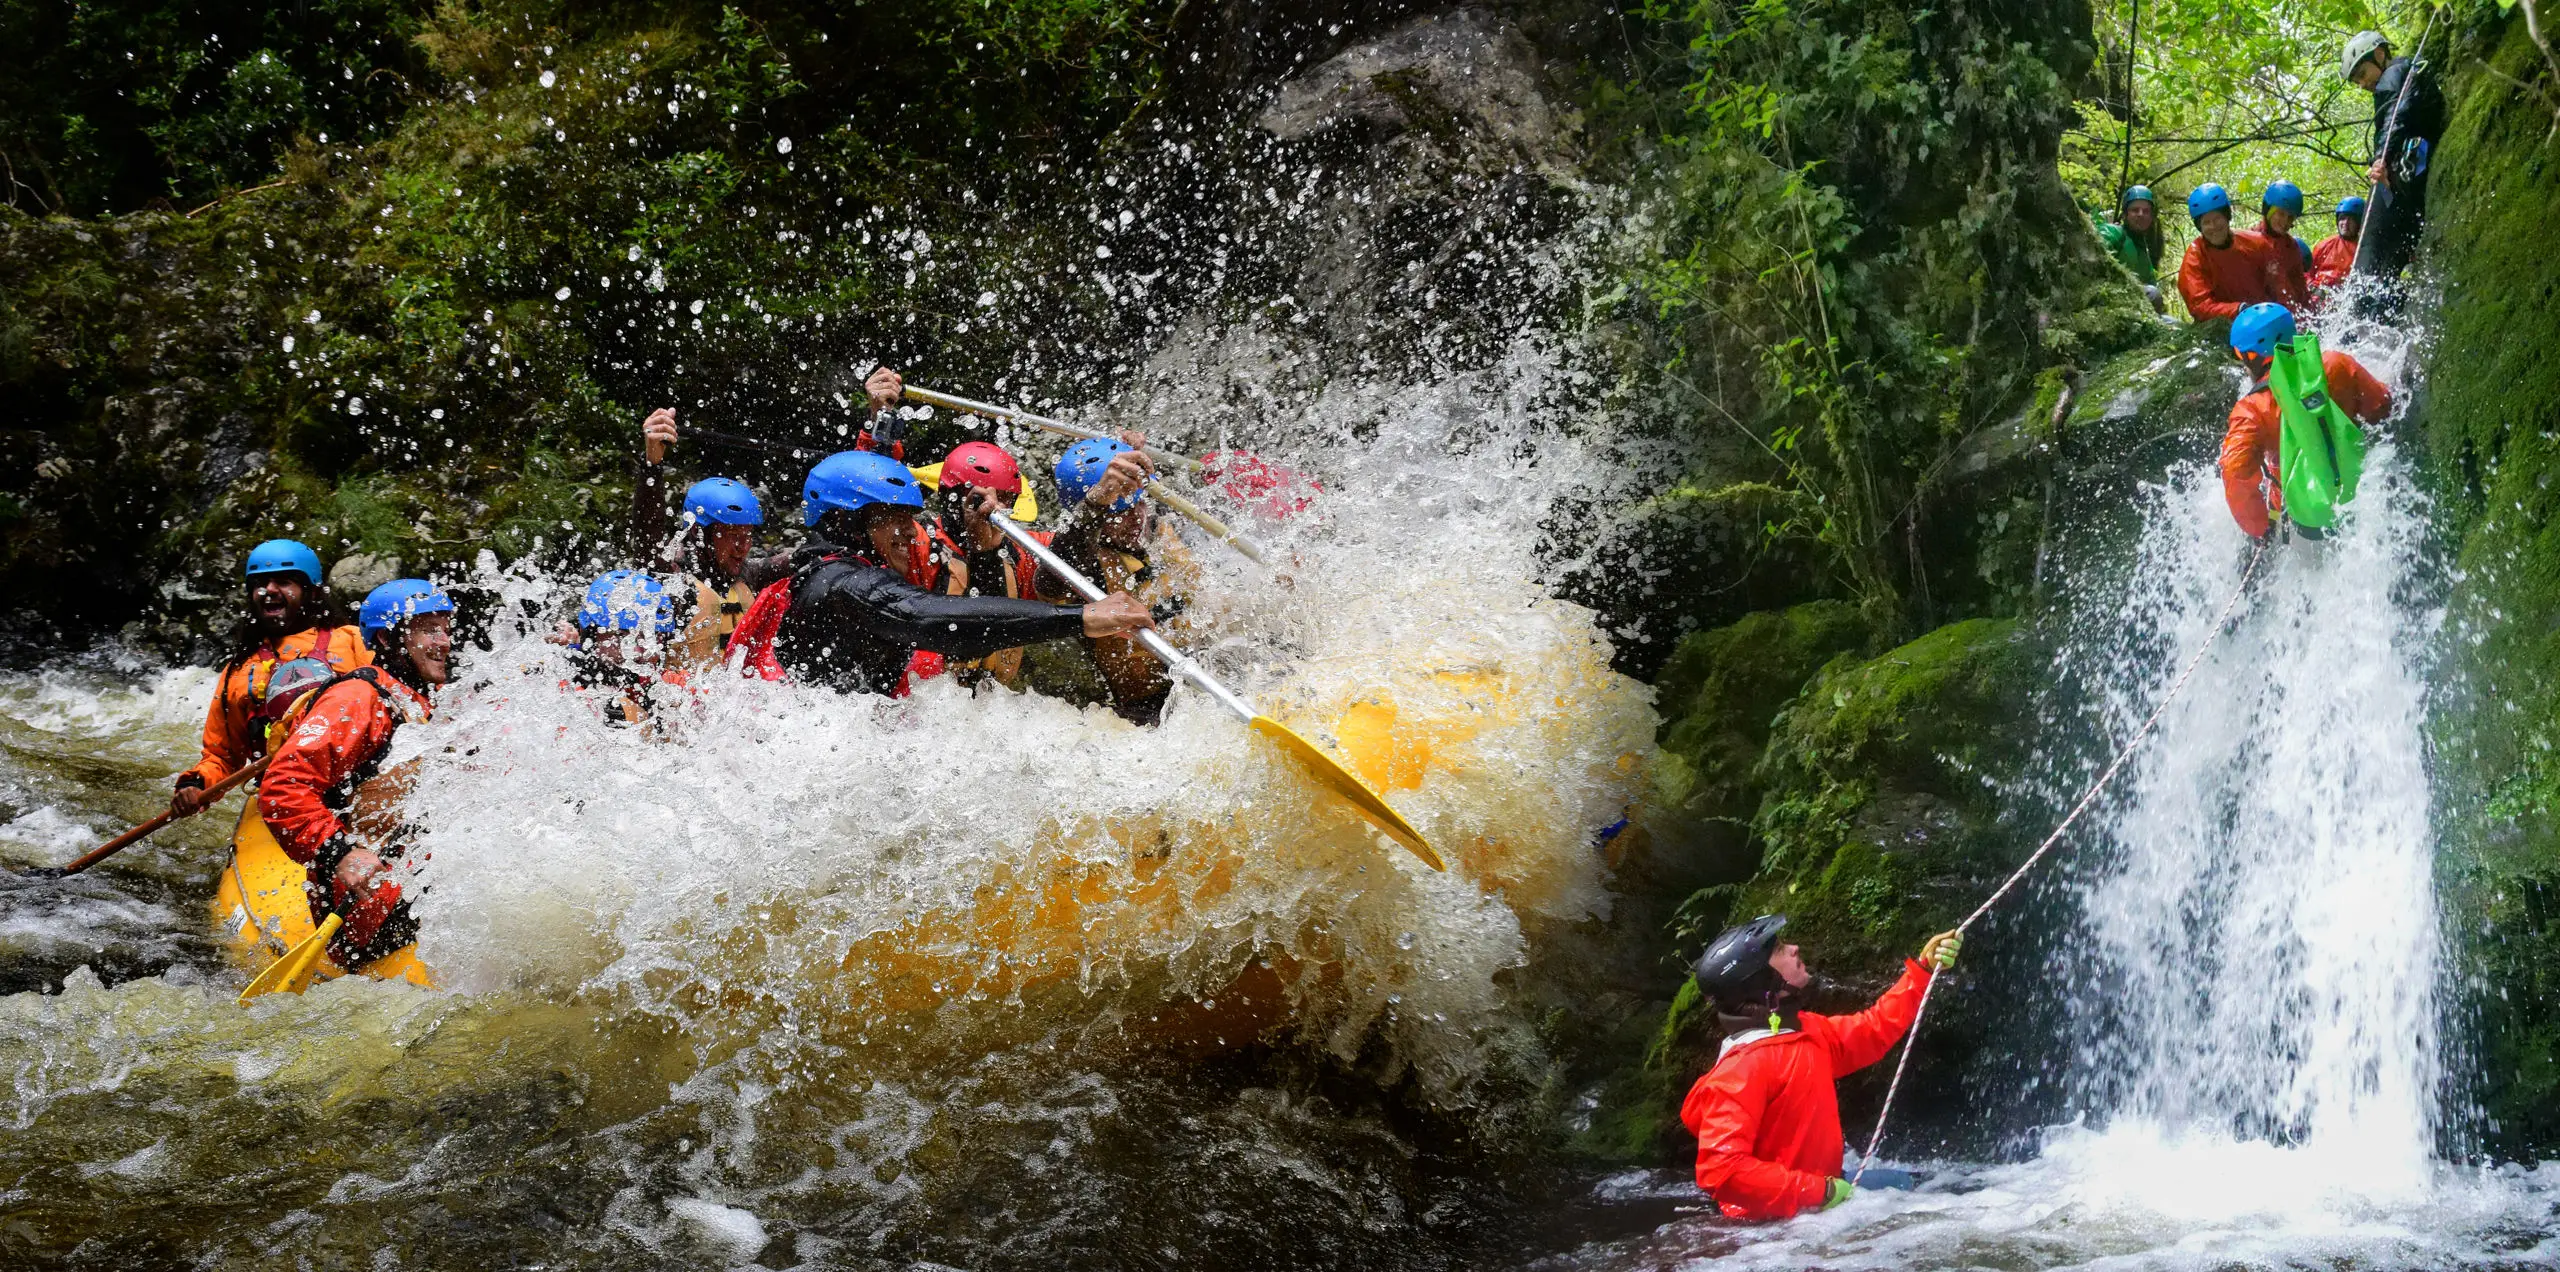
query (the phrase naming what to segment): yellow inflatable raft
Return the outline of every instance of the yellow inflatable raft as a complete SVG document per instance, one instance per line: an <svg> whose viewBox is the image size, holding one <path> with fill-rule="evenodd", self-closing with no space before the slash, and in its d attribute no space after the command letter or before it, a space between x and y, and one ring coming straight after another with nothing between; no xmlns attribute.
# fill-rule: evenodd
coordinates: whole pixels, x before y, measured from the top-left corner
<svg viewBox="0 0 2560 1272"><path fill-rule="evenodd" d="M236 963L254 976L315 931L304 889L305 867L288 856L262 818L257 798L253 795L246 803L233 837L234 857L220 876L211 911L219 938L227 944ZM433 986L433 976L419 959L413 942L358 969L363 975L384 980L403 980L423 986ZM320 965L319 979L333 979L347 972L325 957Z"/></svg>

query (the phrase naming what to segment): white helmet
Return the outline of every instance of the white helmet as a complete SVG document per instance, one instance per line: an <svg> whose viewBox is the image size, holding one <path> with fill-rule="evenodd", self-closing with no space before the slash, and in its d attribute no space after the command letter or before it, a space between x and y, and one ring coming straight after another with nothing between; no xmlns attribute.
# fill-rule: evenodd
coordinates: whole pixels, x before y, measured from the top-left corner
<svg viewBox="0 0 2560 1272"><path fill-rule="evenodd" d="M2365 61L2377 50L2388 44L2386 39L2379 31L2365 30L2355 34L2346 41L2341 58L2341 76L2352 81L2356 68Z"/></svg>

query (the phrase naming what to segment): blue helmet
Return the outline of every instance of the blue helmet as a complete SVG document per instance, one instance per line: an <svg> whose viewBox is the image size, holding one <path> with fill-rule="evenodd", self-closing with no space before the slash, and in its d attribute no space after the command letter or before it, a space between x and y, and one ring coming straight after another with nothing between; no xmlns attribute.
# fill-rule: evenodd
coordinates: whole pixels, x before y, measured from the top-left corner
<svg viewBox="0 0 2560 1272"><path fill-rule="evenodd" d="M2214 211L2228 211L2232 204L2228 193L2220 184L2208 183L2193 190L2187 198L2187 206L2191 219L2200 221L2203 216Z"/></svg>
<svg viewBox="0 0 2560 1272"><path fill-rule="evenodd" d="M277 573L300 574L313 587L321 586L324 581L323 569L317 553L311 548L297 541L286 539L273 539L260 544L250 552L246 561L245 576L253 579L260 575Z"/></svg>
<svg viewBox="0 0 2560 1272"><path fill-rule="evenodd" d="M1067 448L1055 466L1053 477L1065 503L1069 505L1081 504L1089 493L1098 485L1115 455L1131 452L1132 448L1117 440L1085 439L1076 442ZM1108 510L1113 513L1124 512L1139 505L1143 497L1143 492L1134 491L1115 502Z"/></svg>
<svg viewBox="0 0 2560 1272"><path fill-rule="evenodd" d="M599 577L588 586L575 624L585 630L619 632L645 629L659 636L671 635L678 627L673 602L660 580L644 572L618 568Z"/></svg>
<svg viewBox="0 0 2560 1272"><path fill-rule="evenodd" d="M450 597L427 580L411 578L393 580L373 589L359 607L358 622L361 633L369 644L383 646L402 622L420 615L454 611L456 607Z"/></svg>
<svg viewBox="0 0 2560 1272"><path fill-rule="evenodd" d="M827 456L815 465L803 485L804 524L814 527L826 511L855 511L875 503L922 510L923 502L920 485L912 470L889 456L869 451L846 451Z"/></svg>
<svg viewBox="0 0 2560 1272"><path fill-rule="evenodd" d="M2335 211L2336 215L2342 217L2351 216L2364 217L2368 205L2365 196L2348 196L2340 201Z"/></svg>
<svg viewBox="0 0 2560 1272"><path fill-rule="evenodd" d="M2136 201L2157 203L2153 193L2147 186L2133 185L2125 189L2119 203L2120 208L2125 207Z"/></svg>
<svg viewBox="0 0 2560 1272"><path fill-rule="evenodd" d="M2234 318L2229 336L2234 353L2253 354L2272 358L2278 344L2292 339L2297 331L2296 321L2290 310L2281 304L2259 303L2241 310Z"/></svg>
<svg viewBox="0 0 2560 1272"><path fill-rule="evenodd" d="M697 481L686 490L684 497L684 512L696 525L735 525L756 526L764 523L760 503L751 489L738 480L724 477L713 477Z"/></svg>
<svg viewBox="0 0 2560 1272"><path fill-rule="evenodd" d="M2278 180L2268 186L2261 200L2262 209L2281 208L2298 217L2303 213L2305 203L2303 191L2291 181Z"/></svg>

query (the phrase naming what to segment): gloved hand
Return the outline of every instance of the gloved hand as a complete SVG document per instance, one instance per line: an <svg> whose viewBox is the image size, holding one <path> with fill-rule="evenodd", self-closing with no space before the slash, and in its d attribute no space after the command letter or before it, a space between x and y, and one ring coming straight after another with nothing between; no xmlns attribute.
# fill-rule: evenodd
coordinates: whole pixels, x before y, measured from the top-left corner
<svg viewBox="0 0 2560 1272"><path fill-rule="evenodd" d="M1847 1178L1833 1177L1828 1182L1827 1197L1820 1209L1827 1210L1836 1207L1856 1195L1857 1189Z"/></svg>
<svg viewBox="0 0 2560 1272"><path fill-rule="evenodd" d="M403 891L379 856L358 848L345 856L332 878L332 908L342 916L342 926L332 949L359 958L371 952L377 937L400 910Z"/></svg>
<svg viewBox="0 0 2560 1272"><path fill-rule="evenodd" d="M1957 960L1964 939L1960 931L1951 930L1931 937L1923 945L1917 961L1937 971L1942 971L1952 967Z"/></svg>

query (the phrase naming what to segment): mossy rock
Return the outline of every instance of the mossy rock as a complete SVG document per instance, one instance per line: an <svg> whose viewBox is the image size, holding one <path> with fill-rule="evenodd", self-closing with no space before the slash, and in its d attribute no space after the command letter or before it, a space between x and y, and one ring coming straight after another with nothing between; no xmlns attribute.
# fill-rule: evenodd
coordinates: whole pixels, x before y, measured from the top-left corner
<svg viewBox="0 0 2560 1272"><path fill-rule="evenodd" d="M2044 665L2013 620L1974 619L1946 626L1870 661L1833 665L1781 716L1762 763L1763 800L1754 824L1764 851L1760 872L1736 899L1732 913L1784 912L1792 917L1791 933L1837 975L1880 983L1923 936L1959 918L2012 853L2012 839L1999 828L1995 778L2020 761L2025 725Z"/></svg>
<svg viewBox="0 0 2560 1272"><path fill-rule="evenodd" d="M1827 661L1868 641L1872 628L1856 606L1843 601L1814 601L1784 610L1751 614L1728 626L1683 637L1657 680L1663 759L1658 771L1655 806L1699 822L1745 823L1757 801L1754 773L1777 714Z"/></svg>
<svg viewBox="0 0 2560 1272"><path fill-rule="evenodd" d="M2478 7L2456 23L2448 93L2452 119L2433 160L2423 261L2440 295L2424 378L2410 412L2454 566L2447 615L2454 657L2438 687L2436 727L2447 924L2463 964L2442 983L2473 986L2466 1088L2477 1092L2476 1121L2457 1131L2494 1157L2531 1160L2560 1144L2560 896L2560 725L2560 466L2560 288L2560 146L2547 96L2560 92L2519 14Z"/></svg>

